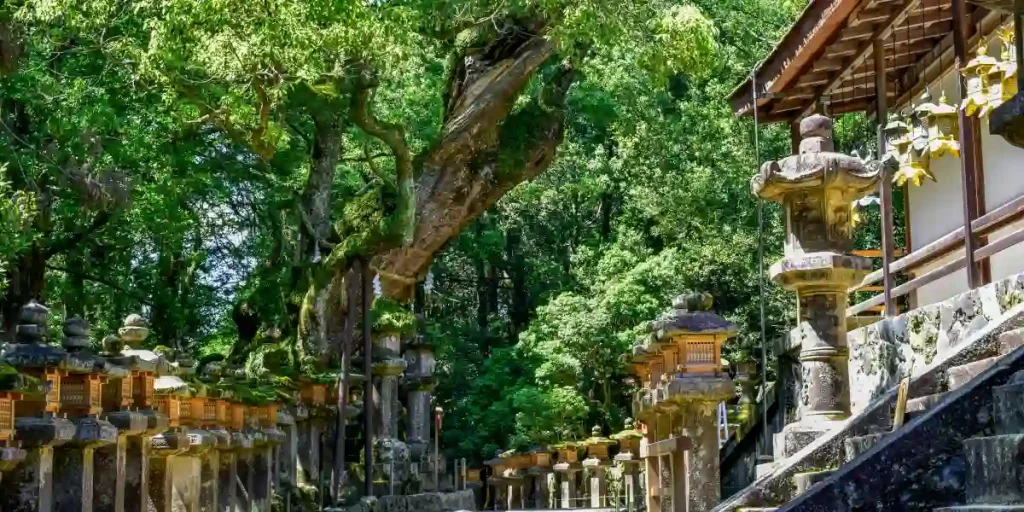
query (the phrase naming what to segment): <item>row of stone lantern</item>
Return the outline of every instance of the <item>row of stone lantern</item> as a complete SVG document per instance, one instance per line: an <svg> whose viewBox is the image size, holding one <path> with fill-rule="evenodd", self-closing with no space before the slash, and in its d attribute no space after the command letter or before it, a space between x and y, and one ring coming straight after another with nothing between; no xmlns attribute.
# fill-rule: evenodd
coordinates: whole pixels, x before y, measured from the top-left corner
<svg viewBox="0 0 1024 512"><path fill-rule="evenodd" d="M717 424L718 403L735 396L735 388L725 369L721 356L722 344L737 333L736 326L710 311L714 301L708 294L692 294L678 297L673 303L673 309L652 324L649 334L640 338L633 350L632 371L640 380L634 403L634 413L641 423L639 431L644 435L639 451L648 476L645 494L645 505L648 510L697 511L711 510L719 500L719 442Z"/></svg>
<svg viewBox="0 0 1024 512"><path fill-rule="evenodd" d="M300 395L304 400L286 409L280 403L244 403L228 392L215 390L195 379L194 361L182 356L175 361L141 346L150 332L141 316L130 315L116 336L107 336L98 355L90 349L88 324L76 317L65 321L61 346L46 343L47 308L32 302L22 308L14 343L5 346L0 357L6 376L0 380L0 511L94 510L99 511L148 510L270 510L270 494L285 481L296 484L296 466L304 461L298 446L303 439L318 443L319 435L313 432L308 411L328 408L326 385L304 382ZM222 368L211 363L206 377L218 377Z"/></svg>
<svg viewBox="0 0 1024 512"><path fill-rule="evenodd" d="M489 487L487 507L496 510L505 510L601 508L623 505L630 511L640 509L637 491L640 487L639 452L641 433L633 428L632 420L627 420L626 429L608 438L602 436L601 427L594 426L592 436L584 441L560 443L548 448L538 448L522 455L514 452L500 453L494 458L484 463L491 468L491 475L487 481ZM612 495L609 484L612 478L622 483L618 497ZM610 453L613 447L618 447L618 454L612 457ZM580 461L580 451L585 452L586 458Z"/></svg>

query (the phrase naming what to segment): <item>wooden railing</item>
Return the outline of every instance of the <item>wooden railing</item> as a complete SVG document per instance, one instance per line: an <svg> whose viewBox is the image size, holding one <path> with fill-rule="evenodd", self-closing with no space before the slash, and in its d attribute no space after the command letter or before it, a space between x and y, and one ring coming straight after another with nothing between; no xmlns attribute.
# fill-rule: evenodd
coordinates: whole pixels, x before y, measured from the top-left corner
<svg viewBox="0 0 1024 512"><path fill-rule="evenodd" d="M964 227L959 227L946 235L895 261L888 270L892 274L899 272L909 272L935 261L963 248L966 234ZM1024 196L1020 196L971 222L970 226L974 237L983 237L1024 218ZM915 277L908 281L892 289L892 298L901 297L966 267L967 263L966 255L955 259ZM976 249L973 254L974 260L980 262L1008 248L1024 242L1024 225L998 239ZM885 305L885 297L880 294L847 309L847 317L853 317ZM871 286L882 280L885 269L880 269L871 273L858 285L850 289L849 292L862 291L876 291L881 287Z"/></svg>

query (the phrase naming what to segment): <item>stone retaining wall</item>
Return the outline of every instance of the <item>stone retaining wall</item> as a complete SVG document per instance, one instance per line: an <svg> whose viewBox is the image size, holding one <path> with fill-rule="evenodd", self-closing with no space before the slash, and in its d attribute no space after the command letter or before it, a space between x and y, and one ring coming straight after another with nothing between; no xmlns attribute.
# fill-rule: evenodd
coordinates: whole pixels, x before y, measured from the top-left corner
<svg viewBox="0 0 1024 512"><path fill-rule="evenodd" d="M938 357L943 356L1017 304L1024 302L1024 272L956 296L943 302L918 308L887 321L881 321L850 332L848 336L850 355L849 364L852 412L855 414L865 409L870 402L898 384L900 380L914 373L919 373Z"/></svg>

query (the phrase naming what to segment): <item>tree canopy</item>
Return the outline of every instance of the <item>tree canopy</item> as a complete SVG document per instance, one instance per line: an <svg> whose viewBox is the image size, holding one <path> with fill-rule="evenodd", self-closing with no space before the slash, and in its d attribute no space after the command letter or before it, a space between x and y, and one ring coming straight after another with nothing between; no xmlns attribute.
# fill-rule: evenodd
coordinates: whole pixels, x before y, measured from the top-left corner
<svg viewBox="0 0 1024 512"><path fill-rule="evenodd" d="M127 313L143 312L153 328L151 343L204 357L222 356L258 375L270 371L312 374L339 365L339 344L346 320L345 281L356 259L367 261L377 275L381 295L374 307L379 329L407 330L413 327L407 304L416 281L428 280L426 332L439 349L439 402L449 411L445 443L455 454L480 460L498 448L584 438L594 424L617 429L629 413L624 358L635 337L680 292L705 290L716 297L716 309L743 329L725 357L735 360L755 357L760 345L758 294L758 205L747 187L756 163L749 120L733 118L724 98L774 44L802 6L798 0L449 0L213 0L21 0L0 4L0 190L9 200L0 205L0 307L5 335L11 337L19 306L34 298L87 318L99 333L113 332ZM769 286L768 335L773 339L786 330L793 301ZM788 153L787 132L770 127L762 132L763 159ZM781 252L781 224L775 208L766 204L768 262ZM867 125L851 120L851 134Z"/></svg>

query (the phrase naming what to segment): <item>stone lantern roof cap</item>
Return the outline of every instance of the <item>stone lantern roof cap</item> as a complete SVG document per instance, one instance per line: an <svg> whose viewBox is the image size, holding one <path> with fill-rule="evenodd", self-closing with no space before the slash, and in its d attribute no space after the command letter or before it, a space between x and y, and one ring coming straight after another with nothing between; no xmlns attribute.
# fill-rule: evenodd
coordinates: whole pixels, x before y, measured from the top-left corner
<svg viewBox="0 0 1024 512"><path fill-rule="evenodd" d="M833 122L830 118L820 115L811 115L800 122L801 145L799 154L790 156L778 161L765 162L751 181L752 192L761 198L781 202L788 193L799 190L820 189L840 189L851 201L875 190L884 168L893 167L896 163L891 157L881 161L869 161L853 156L835 152L832 137Z"/></svg>
<svg viewBox="0 0 1024 512"><path fill-rule="evenodd" d="M710 295L706 294L691 295L678 296L673 302L673 310L652 324L651 329L659 342L677 334L723 334L730 337L738 333L738 327L722 317L707 310L711 308L713 300Z"/></svg>
<svg viewBox="0 0 1024 512"><path fill-rule="evenodd" d="M189 387L187 383L179 377L171 375L160 376L155 379L154 386L154 393L159 394L167 395L170 394L184 394L188 392Z"/></svg>

